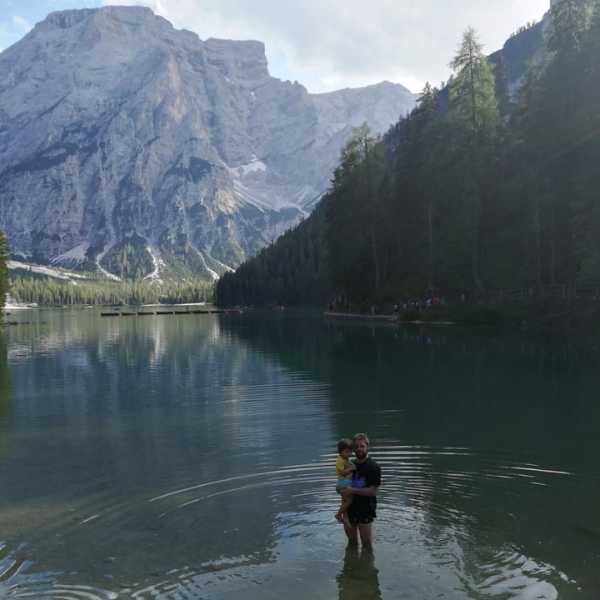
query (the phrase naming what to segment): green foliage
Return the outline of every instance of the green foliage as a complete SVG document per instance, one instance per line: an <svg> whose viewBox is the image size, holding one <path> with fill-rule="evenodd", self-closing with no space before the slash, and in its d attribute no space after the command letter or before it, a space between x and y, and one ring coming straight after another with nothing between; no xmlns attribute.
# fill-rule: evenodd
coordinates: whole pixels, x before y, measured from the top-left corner
<svg viewBox="0 0 600 600"><path fill-rule="evenodd" d="M359 295L365 283L375 290L380 290L382 275L382 257L379 251L383 228L381 198L378 192L382 184L384 169L384 145L372 135L367 126L363 125L355 130L354 134L343 150L340 166L336 169L326 208L327 224L327 239L334 287L347 290L353 295Z"/></svg>
<svg viewBox="0 0 600 600"><path fill-rule="evenodd" d="M146 242L142 238L134 236L128 240L124 241L111 249L102 259L101 264L107 271L124 279L129 279L134 280L143 278L154 270L154 262L146 246Z"/></svg>
<svg viewBox="0 0 600 600"><path fill-rule="evenodd" d="M544 62L528 68L520 99L509 99L505 81L494 75L473 30L467 30L452 65L456 72L447 89L437 90L427 84L414 111L390 130L382 139L375 139L362 127L344 149L330 188L317 213L261 255L217 284L217 299L232 304L290 302L339 301L346 309L395 302L434 290L446 297L477 299L513 297L511 290L529 290L517 297L546 297L555 292L567 299L577 286L588 286L591 296L600 296L600 50L600 0L564 0L553 9ZM498 321L499 315L465 308L464 321ZM312 263L300 252L289 252L309 245L311 257L318 257L319 279L311 275ZM500 119L498 95L504 109ZM294 274L303 273L301 286Z"/></svg>
<svg viewBox="0 0 600 600"><path fill-rule="evenodd" d="M7 294L9 290L9 281L7 265L9 254L8 244L5 235L0 230L0 310L4 307Z"/></svg>
<svg viewBox="0 0 600 600"><path fill-rule="evenodd" d="M42 277L29 277L17 276L12 279L11 292L17 302L34 303L47 306L94 305L134 305L160 303L175 304L181 303L210 302L213 297L213 285L201 281L176 283L132 282L84 281L75 283Z"/></svg>
<svg viewBox="0 0 600 600"><path fill-rule="evenodd" d="M331 293L331 287L325 233L325 211L328 201L327 196L309 218L294 229L285 234L269 247L264 249L254 258L243 264L236 272L224 275L217 283L215 291L216 303L222 306L251 305L318 305L326 302Z"/></svg>
<svg viewBox="0 0 600 600"><path fill-rule="evenodd" d="M511 39L519 36L527 32L537 26L538 22L536 21L529 21L523 26L519 27L516 31L512 33L510 37Z"/></svg>
<svg viewBox="0 0 600 600"><path fill-rule="evenodd" d="M458 122L461 133L469 138L484 137L492 135L499 122L498 106L495 94L495 79L490 65L483 52L483 46L479 43L477 35L474 29L468 28L464 35L462 43L451 64L455 72L455 76L450 84L450 108L452 115Z"/></svg>

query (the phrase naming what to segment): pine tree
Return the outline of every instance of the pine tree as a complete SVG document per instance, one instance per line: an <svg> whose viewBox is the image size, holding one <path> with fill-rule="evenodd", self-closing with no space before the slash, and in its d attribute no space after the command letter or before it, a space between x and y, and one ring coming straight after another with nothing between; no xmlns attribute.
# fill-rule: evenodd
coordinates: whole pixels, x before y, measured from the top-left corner
<svg viewBox="0 0 600 600"><path fill-rule="evenodd" d="M481 249L481 215L493 146L500 121L498 106L495 94L495 81L491 67L483 52L483 46L479 43L477 34L473 28L468 28L457 53L450 65L456 73L450 86L450 116L456 127L455 132L459 141L459 150L463 157L463 166L464 182L462 194L465 203L470 213L467 218L471 246L470 255L472 282L476 289L481 290L483 286L480 269Z"/></svg>
<svg viewBox="0 0 600 600"><path fill-rule="evenodd" d="M578 60L578 69L574 72L579 75L576 81L579 106L576 135L572 138L573 150L572 164L574 170L572 179L576 184L576 195L572 202L573 208L573 235L575 242L578 269L577 276L578 283L596 286L600 284L600 198L597 192L600 185L600 177L597 167L600 155L600 0L594 0L589 3L589 24L582 36L577 36L581 44Z"/></svg>
<svg viewBox="0 0 600 600"><path fill-rule="evenodd" d="M495 81L492 69L484 53L476 32L473 28L468 28L464 34L462 42L456 55L450 65L456 73L450 88L450 104L453 115L461 124L472 145L480 142L480 138L493 135L499 122L498 106L495 94Z"/></svg>
<svg viewBox="0 0 600 600"><path fill-rule="evenodd" d="M367 281L376 294L381 284L380 231L381 225L380 198L379 189L381 182L383 167L382 145L372 134L367 126L363 125L355 130L353 135L343 150L340 165L335 171L327 205L328 248L335 285L340 293L353 294L353 290L357 290L363 287L361 281Z"/></svg>
<svg viewBox="0 0 600 600"><path fill-rule="evenodd" d="M600 286L600 136L600 0L564 0L554 8L545 62L534 64L528 71L520 98L499 117L497 93L507 106L506 82L494 77L473 29L467 31L453 64L456 71L448 87L439 92L427 85L414 112L393 127L380 141L370 140L368 132L359 133L345 148L330 189L321 206L322 232L309 242L309 231L316 231L312 217L260 256L218 284L235 298L251 291L255 298L269 297L269 289L300 291L298 296L309 297L297 284L305 278L305 265L323 263L329 266L323 279L355 309L375 302L417 296L434 287L451 297L468 290L537 288L543 294L549 284L570 285L576 283Z"/></svg>

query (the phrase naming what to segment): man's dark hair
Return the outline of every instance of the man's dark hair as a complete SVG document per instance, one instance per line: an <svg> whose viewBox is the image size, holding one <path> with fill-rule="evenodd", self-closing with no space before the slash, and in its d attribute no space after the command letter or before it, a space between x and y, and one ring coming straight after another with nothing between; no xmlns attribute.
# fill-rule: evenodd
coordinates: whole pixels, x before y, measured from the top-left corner
<svg viewBox="0 0 600 600"><path fill-rule="evenodd" d="M337 447L338 453L340 453L345 450L348 449L352 450L354 446L352 440L348 439L342 439L338 442Z"/></svg>
<svg viewBox="0 0 600 600"><path fill-rule="evenodd" d="M369 445L370 447L370 442L368 437L366 434L362 433L358 433L354 436L353 441L353 447L355 447L358 442L361 441L365 441L368 447Z"/></svg>

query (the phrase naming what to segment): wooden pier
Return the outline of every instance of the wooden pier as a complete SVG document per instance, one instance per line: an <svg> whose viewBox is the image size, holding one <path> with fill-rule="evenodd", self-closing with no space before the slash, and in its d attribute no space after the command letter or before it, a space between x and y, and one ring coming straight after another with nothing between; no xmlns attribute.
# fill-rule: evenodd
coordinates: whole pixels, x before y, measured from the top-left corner
<svg viewBox="0 0 600 600"><path fill-rule="evenodd" d="M158 310L147 310L132 312L129 310L125 310L121 311L117 310L109 312L101 312L101 317L112 318L131 317L136 316L140 317L155 316L195 315L231 314L242 314L242 310L222 309L206 309L202 310L194 309L181 310L173 309L166 309Z"/></svg>

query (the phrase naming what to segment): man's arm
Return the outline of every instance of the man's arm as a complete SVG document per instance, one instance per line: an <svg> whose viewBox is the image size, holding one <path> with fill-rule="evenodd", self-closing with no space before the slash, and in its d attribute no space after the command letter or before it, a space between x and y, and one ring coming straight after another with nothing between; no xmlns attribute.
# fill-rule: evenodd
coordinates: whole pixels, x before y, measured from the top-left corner
<svg viewBox="0 0 600 600"><path fill-rule="evenodd" d="M381 469L377 466L367 477L367 483L371 484L362 488L356 488L352 487L343 489L341 493L345 496L349 496L354 495L366 497L376 497L381 483Z"/></svg>
<svg viewBox="0 0 600 600"><path fill-rule="evenodd" d="M349 488L344 488L341 492L343 496L350 496L352 495L368 497L373 497L377 496L378 491L379 487L373 486L372 487L362 488L355 488L347 487Z"/></svg>

